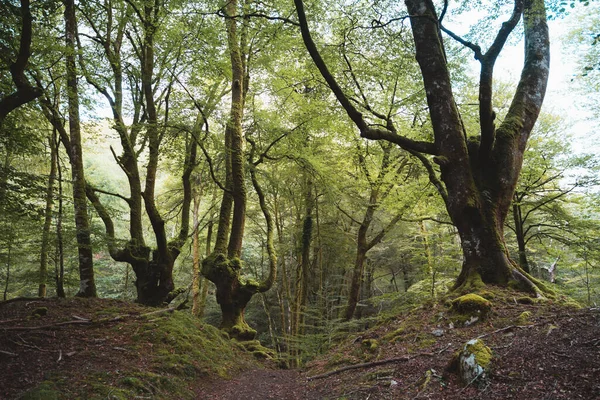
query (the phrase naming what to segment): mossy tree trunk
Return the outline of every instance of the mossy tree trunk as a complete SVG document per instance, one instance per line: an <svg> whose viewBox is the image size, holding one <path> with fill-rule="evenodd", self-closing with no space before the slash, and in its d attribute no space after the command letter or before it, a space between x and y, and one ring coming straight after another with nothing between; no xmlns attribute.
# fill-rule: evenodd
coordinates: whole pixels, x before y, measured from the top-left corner
<svg viewBox="0 0 600 400"><path fill-rule="evenodd" d="M276 259L273 241L273 225L269 211L266 206L264 196L253 171L259 162L253 164L250 171L254 188L258 194L259 200L267 225L267 247L269 255L269 276L262 282L243 277L241 255L245 225L247 192L245 187L246 169L246 158L242 125L245 101L249 83L248 65L250 54L248 50L248 18L234 17L243 14L238 8L248 9L248 0L241 7L236 0L229 0L225 7L225 21L231 65L231 108L225 130L225 176L215 244L213 251L202 263L202 274L216 285L216 298L222 312L221 328L235 338L242 340L248 340L254 338L256 331L247 324L244 317L244 310L254 294L270 289L275 279L276 269Z"/></svg>
<svg viewBox="0 0 600 400"><path fill-rule="evenodd" d="M475 281L498 284L505 284L515 280L527 289L538 293L541 286L509 259L503 236L503 228L519 175L527 141L541 108L547 84L549 68L549 37L543 0L515 0L512 15L501 27L488 51L484 53L480 47L459 37L443 27L433 3L428 0L405 0L410 18L417 59L422 75L434 136L433 142L412 140L399 134L391 117L366 109L359 111L342 89L328 69L310 34L302 0L294 0L304 42L313 60L338 100L365 139L390 141L407 150L421 161L428 173L430 180L445 201L447 211L460 236L464 259L463 266L455 287L467 286ZM465 129L453 95L442 31L473 51L481 66L479 89L480 131L470 137ZM494 65L509 35L522 17L524 21L525 61L517 89L506 117L497 129L492 104L492 85ZM380 121L376 124L369 123L362 112L370 112L370 117ZM439 165L439 175L431 159Z"/></svg>
<svg viewBox="0 0 600 400"><path fill-rule="evenodd" d="M80 286L77 296L86 297L97 297L94 273L90 226L88 216L82 150L79 111L79 95L77 73L75 60L77 35L77 24L74 0L64 0L65 8L64 14L66 34L66 72L70 139L68 149L70 155L72 178L74 211L79 261Z"/></svg>

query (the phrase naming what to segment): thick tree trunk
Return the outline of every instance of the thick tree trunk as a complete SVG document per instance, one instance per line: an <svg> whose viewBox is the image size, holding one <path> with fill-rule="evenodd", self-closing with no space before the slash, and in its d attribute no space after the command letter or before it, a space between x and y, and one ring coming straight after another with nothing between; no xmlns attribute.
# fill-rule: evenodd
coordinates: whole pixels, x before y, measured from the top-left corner
<svg viewBox="0 0 600 400"><path fill-rule="evenodd" d="M199 314L201 284L200 284L202 277L200 274L200 250L199 227L199 215L200 195L197 191L194 196L193 201L193 224L194 228L192 236L192 266L193 264L192 273L192 315L198 316Z"/></svg>
<svg viewBox="0 0 600 400"><path fill-rule="evenodd" d="M86 297L97 297L93 265L93 255L91 241L91 235L87 210L87 204L83 163L79 113L79 102L77 76L75 61L77 25L74 0L65 0L65 20L67 53L66 58L67 92L68 96L71 166L73 185L73 196L75 220L77 235L79 262L80 286L77 296Z"/></svg>
<svg viewBox="0 0 600 400"><path fill-rule="evenodd" d="M492 98L487 87L495 59L505 39L501 32L487 54L477 54L482 63L481 92L488 95L489 99L480 93L481 118L489 118L489 121L481 121L483 131L479 140L466 141L466 133L454 100L440 32L434 6L426 0L406 0L410 15L417 57L422 72L435 138L437 156L434 160L440 165L441 177L446 189L445 199L448 212L460 235L464 259L463 267L455 287L467 286L477 280L489 283L506 285L510 281L515 280L528 290L537 292L535 285L520 269L509 260L503 237L503 227L514 192L521 167L525 144L541 107L547 82L549 57L548 34L545 17L543 0L526 0L522 9L516 2L513 23L523 11L525 28L526 58L520 83L506 118L496 132L492 122L494 114L484 112Z"/></svg>

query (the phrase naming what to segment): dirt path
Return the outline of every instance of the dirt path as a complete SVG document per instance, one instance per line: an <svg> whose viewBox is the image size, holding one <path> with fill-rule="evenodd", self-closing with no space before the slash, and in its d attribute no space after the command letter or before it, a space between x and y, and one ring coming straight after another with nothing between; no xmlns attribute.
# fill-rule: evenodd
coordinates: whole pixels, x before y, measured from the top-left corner
<svg viewBox="0 0 600 400"><path fill-rule="evenodd" d="M299 372L292 370L283 370L257 369L259 370L248 371L243 373L232 380L228 381L213 382L198 391L198 398L210 400L263 400L267 399L288 400L299 400L320 398L320 395L314 393L307 383L305 378Z"/></svg>

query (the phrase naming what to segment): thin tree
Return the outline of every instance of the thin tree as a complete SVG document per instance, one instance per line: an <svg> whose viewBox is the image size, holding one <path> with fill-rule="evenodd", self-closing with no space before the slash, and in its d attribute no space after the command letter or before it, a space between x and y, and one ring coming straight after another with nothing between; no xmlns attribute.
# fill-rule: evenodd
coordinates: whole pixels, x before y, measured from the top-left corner
<svg viewBox="0 0 600 400"><path fill-rule="evenodd" d="M69 144L65 143L70 156L73 191L73 199L79 262L80 287L77 296L86 297L97 297L94 273L90 226L87 209L86 186L84 172L79 111L79 95L76 62L77 24L74 0L64 0L65 8L64 12L66 37L66 56L65 54L69 124Z"/></svg>

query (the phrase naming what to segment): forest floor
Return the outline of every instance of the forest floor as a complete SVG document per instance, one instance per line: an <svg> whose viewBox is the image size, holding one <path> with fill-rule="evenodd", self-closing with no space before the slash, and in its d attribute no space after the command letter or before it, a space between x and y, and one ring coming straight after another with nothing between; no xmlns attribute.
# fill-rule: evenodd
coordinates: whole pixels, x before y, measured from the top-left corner
<svg viewBox="0 0 600 400"><path fill-rule="evenodd" d="M40 399L83 398L123 399L136 398L174 399L187 398L224 400L257 399L513 399L600 399L600 308L581 309L555 301L537 303L512 292L495 290L486 297L493 303L490 317L463 328L453 321L447 302L431 302L382 322L377 326L363 332L343 335L346 339L301 370L276 369L273 362L256 362L212 328L201 324L195 326L204 336L192 337L185 333L193 322L182 312L156 312L133 304L111 300L55 299L32 299L0 304L0 399ZM469 340L480 337L493 351L492 367L487 381L479 385L462 385L455 374L447 371L453 354ZM190 342L177 342L182 337Z"/></svg>

